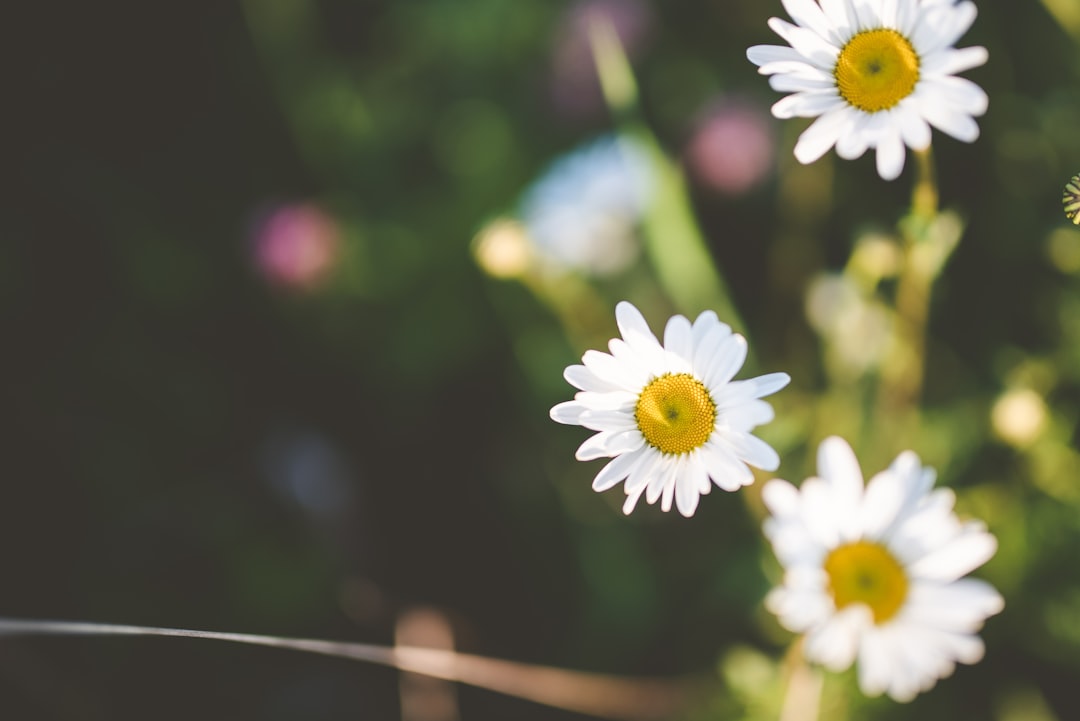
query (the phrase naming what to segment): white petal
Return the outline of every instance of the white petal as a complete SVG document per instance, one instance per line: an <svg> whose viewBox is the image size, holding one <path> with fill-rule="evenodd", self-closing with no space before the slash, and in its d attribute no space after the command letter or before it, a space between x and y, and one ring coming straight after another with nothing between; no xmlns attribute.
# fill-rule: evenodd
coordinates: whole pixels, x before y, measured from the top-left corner
<svg viewBox="0 0 1080 721"><path fill-rule="evenodd" d="M753 482L753 474L747 466L741 462L728 450L715 443L707 443L700 451L704 463L709 476L718 487L726 491L734 491Z"/></svg>
<svg viewBox="0 0 1080 721"><path fill-rule="evenodd" d="M825 70L831 70L839 53L839 48L831 44L813 31L793 25L779 18L770 18L768 25L807 60L814 65Z"/></svg>
<svg viewBox="0 0 1080 721"><path fill-rule="evenodd" d="M778 468L780 461L778 454L771 446L750 433L729 433L724 435L724 440L732 449L738 458L748 464L766 471L774 471Z"/></svg>
<svg viewBox="0 0 1080 721"><path fill-rule="evenodd" d="M878 11L878 3L873 0L852 0L851 4L854 8L860 30L867 30L874 29L881 26L881 21Z"/></svg>
<svg viewBox="0 0 1080 721"><path fill-rule="evenodd" d="M982 88L966 78L951 76L929 78L917 88L916 97L926 93L930 95L929 101L942 103L976 117L984 114L988 108L988 96Z"/></svg>
<svg viewBox="0 0 1080 721"><path fill-rule="evenodd" d="M771 422L775 418L775 413L772 407L768 402L759 400L750 400L736 406L723 409L723 415L724 421L731 430L748 433L758 426Z"/></svg>
<svg viewBox="0 0 1080 721"><path fill-rule="evenodd" d="M875 475L868 484L864 495L860 513L863 534L869 539L878 539L893 525L906 500L903 487L897 480L894 474L888 471L884 471Z"/></svg>
<svg viewBox="0 0 1080 721"><path fill-rule="evenodd" d="M923 12L917 22L909 39L920 56L925 56L943 48L953 45L972 26L978 11L972 2L962 2L954 6L943 4Z"/></svg>
<svg viewBox="0 0 1080 721"><path fill-rule="evenodd" d="M636 451L620 455L605 465L593 480L592 487L594 491L601 492L609 489L626 478L648 449L644 447Z"/></svg>
<svg viewBox="0 0 1080 721"><path fill-rule="evenodd" d="M627 488L627 497L622 508L624 514L628 515L633 511L645 488L644 485L632 492Z"/></svg>
<svg viewBox="0 0 1080 721"><path fill-rule="evenodd" d="M866 696L878 696L888 688L896 662L893 647L888 643L887 632L872 625L864 631L860 642L858 676L860 689Z"/></svg>
<svg viewBox="0 0 1080 721"><path fill-rule="evenodd" d="M782 4L789 15L797 24L811 30L824 39L838 44L840 39L820 8L813 0L783 0Z"/></svg>
<svg viewBox="0 0 1080 721"><path fill-rule="evenodd" d="M863 491L863 477L859 463L851 446L840 436L832 436L823 440L819 447L817 457L818 476L829 483L834 490L834 496L861 499Z"/></svg>
<svg viewBox="0 0 1080 721"><path fill-rule="evenodd" d="M761 398L772 394L786 387L790 382L791 378L787 373L781 372L777 372L760 376L744 381L745 383L754 387L754 398Z"/></svg>
<svg viewBox="0 0 1080 721"><path fill-rule="evenodd" d="M899 130L904 144L915 150L924 150L931 145L931 131L929 125L918 112L917 104L911 98L903 100L900 105L891 111Z"/></svg>
<svg viewBox="0 0 1080 721"><path fill-rule="evenodd" d="M649 481L646 491L646 502L653 505L660 497L667 485L674 483L674 478L677 471L677 462L670 457L666 457L663 463L659 464Z"/></svg>
<svg viewBox="0 0 1080 721"><path fill-rule="evenodd" d="M576 401L567 401L558 404L551 409L549 414L551 419L559 423L571 425L580 425L580 417L588 409L580 403Z"/></svg>
<svg viewBox="0 0 1080 721"><path fill-rule="evenodd" d="M771 111L774 116L781 119L787 119L795 117L815 117L839 108L847 107L845 101L841 99L837 91L834 89L807 91L787 96L778 101L771 107Z"/></svg>
<svg viewBox="0 0 1080 721"><path fill-rule="evenodd" d="M784 518L795 515L798 511L799 503L799 495L797 489L790 483L781 479L771 479L762 488L762 499L768 509L773 516Z"/></svg>
<svg viewBox="0 0 1080 721"><path fill-rule="evenodd" d="M918 0L899 0L896 12L896 24L895 28L904 36L910 38L915 22L918 17Z"/></svg>
<svg viewBox="0 0 1080 721"><path fill-rule="evenodd" d="M817 478L812 478L805 481L800 488L800 492L802 499L802 520L811 536L818 544L827 548L832 548L839 544L839 525L833 501L834 497L829 483Z"/></svg>
<svg viewBox="0 0 1080 721"><path fill-rule="evenodd" d="M642 447L644 440L639 431L635 429L631 431L614 432L606 431L598 433L586 440L578 449L575 456L577 460L584 461L605 457L611 457L636 450Z"/></svg>
<svg viewBox="0 0 1080 721"><path fill-rule="evenodd" d="M633 349L647 355L656 352L659 348L659 342L649 328L642 314L634 305L626 301L620 301L616 307L616 321L622 337Z"/></svg>
<svg viewBox="0 0 1080 721"><path fill-rule="evenodd" d="M991 585L979 579L963 578L956 581L941 584L925 582L912 584L902 614L904 621L941 630L966 633L974 633L981 628L986 618L1000 612L1004 606L1003 598Z"/></svg>
<svg viewBox="0 0 1080 721"><path fill-rule="evenodd" d="M959 110L943 102L935 95L916 98L922 115L930 124L949 135L964 142L973 142L979 137L979 127L970 114Z"/></svg>
<svg viewBox="0 0 1080 721"><path fill-rule="evenodd" d="M830 670L837 672L845 670L851 666L858 650L858 644L862 631L872 625L872 616L868 608L861 604L854 604L842 610L820 627L809 632L806 638L805 655L810 659L820 663Z"/></svg>
<svg viewBox="0 0 1080 721"><path fill-rule="evenodd" d="M685 517L690 517L695 513L700 497L700 490L703 486L706 490L709 486L707 474L702 463L696 458L691 458L687 463L683 473L677 480L675 500L679 512Z"/></svg>
<svg viewBox="0 0 1080 721"><path fill-rule="evenodd" d="M606 353L594 350L587 350L583 356L583 361L587 368L602 380L615 385L626 391L637 392L643 388L647 380L638 370Z"/></svg>
<svg viewBox="0 0 1080 721"><path fill-rule="evenodd" d="M692 328L693 340L695 348L695 364L697 350L706 338L715 336L719 340L731 334L730 326L720 322L715 312L710 310L702 312L694 322Z"/></svg>
<svg viewBox="0 0 1080 721"><path fill-rule="evenodd" d="M779 92L821 91L835 88L836 84L834 79L822 73L820 78L811 78L791 73L773 74L769 79L769 86Z"/></svg>
<svg viewBox="0 0 1080 721"><path fill-rule="evenodd" d="M619 386L599 378L584 365L570 365L564 371L564 377L571 385L580 390L586 391L603 392L615 390L619 390Z"/></svg>
<svg viewBox="0 0 1080 721"><path fill-rule="evenodd" d="M879 175L885 180L895 180L903 170L905 158L905 148L899 132L895 129L886 132L879 141L877 146L876 163Z"/></svg>
<svg viewBox="0 0 1080 721"><path fill-rule="evenodd" d="M988 61L988 51L979 45L960 49L949 48L935 53L921 60L920 72L923 76L936 75L951 75L981 66Z"/></svg>
<svg viewBox="0 0 1080 721"><path fill-rule="evenodd" d="M793 48L785 46L767 45L759 45L748 48L746 54L748 59L757 66L763 66L770 63L781 62L794 62L805 63L803 57Z"/></svg>
<svg viewBox="0 0 1080 721"><path fill-rule="evenodd" d="M590 409L581 415L580 424L588 429L596 431L626 431L638 428L631 408L624 410L598 410Z"/></svg>
<svg viewBox="0 0 1080 721"><path fill-rule="evenodd" d="M711 390L727 383L744 364L747 353L747 341L740 335L734 334L724 339L720 344L702 379L705 386Z"/></svg>
<svg viewBox="0 0 1080 721"><path fill-rule="evenodd" d="M911 574L923 578L948 581L957 579L982 565L993 556L997 548L997 542L993 535L979 530L972 530L961 535L942 547L935 550L912 564L908 569Z"/></svg>
<svg viewBox="0 0 1080 721"><path fill-rule="evenodd" d="M681 475L681 468L683 464L683 460L681 457L676 463L672 464L674 467L667 481L664 486L661 501L661 511L668 512L672 509L675 491Z"/></svg>
<svg viewBox="0 0 1080 721"><path fill-rule="evenodd" d="M820 0L821 7L830 25L836 29L837 38L842 45L847 42L854 33L856 24L854 12L848 0Z"/></svg>
<svg viewBox="0 0 1080 721"><path fill-rule="evenodd" d="M800 136L794 149L795 158L801 163L808 164L817 160L836 144L843 130L850 125L851 119L848 107L841 102L837 107L822 115L809 126Z"/></svg>
<svg viewBox="0 0 1080 721"><path fill-rule="evenodd" d="M689 320L680 314L670 317L665 329L664 342L664 349L688 361L692 361L693 353L692 326Z"/></svg>
<svg viewBox="0 0 1080 721"><path fill-rule="evenodd" d="M848 125L843 128L836 144L836 151L838 156L847 160L852 160L862 156L871 144L873 136L868 130L872 116L864 112L848 108Z"/></svg>

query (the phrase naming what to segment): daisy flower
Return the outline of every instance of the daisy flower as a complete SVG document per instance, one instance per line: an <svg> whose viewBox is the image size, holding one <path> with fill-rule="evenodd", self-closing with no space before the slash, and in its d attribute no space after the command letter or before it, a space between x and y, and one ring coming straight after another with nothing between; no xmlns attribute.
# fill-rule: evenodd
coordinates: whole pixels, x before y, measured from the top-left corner
<svg viewBox="0 0 1080 721"><path fill-rule="evenodd" d="M609 341L610 354L592 350L585 352L582 365L569 365L563 376L579 390L573 401L563 402L550 409L553 421L582 426L598 432L583 443L575 454L578 460L613 458L594 478L593 490L604 491L626 479L624 513L630 514L643 494L650 505L660 500L663 511L670 511L673 501L687 518L695 512L701 495L710 493L712 483L729 492L752 483L754 478L747 464L766 470L776 470L780 460L772 448L749 432L754 428L773 419L772 406L760 399L786 386L790 379L786 373L775 373L740 381L731 380L746 359L747 345L744 338L719 321L714 311L702 312L693 323L680 314L672 317L666 325L663 344L653 335L641 313L625 300L616 306L616 319L622 338Z"/></svg>
<svg viewBox="0 0 1080 721"><path fill-rule="evenodd" d="M985 92L971 81L953 75L984 64L988 57L985 47L953 48L954 44L973 23L977 11L973 2L946 0L819 0L782 0L795 24L773 17L768 25L791 46L760 45L748 48L747 55L776 91L793 93L774 104L772 111L777 118L812 117L818 118L800 137L793 152L802 164L814 162L835 145L838 156L849 160L859 157L869 148L875 148L878 174L887 181L898 177L904 166L905 144L914 150L925 150L931 143L930 125L964 142L974 142L980 131L973 117L984 115L989 101Z"/></svg>
<svg viewBox="0 0 1080 721"><path fill-rule="evenodd" d="M771 480L763 489L763 498L771 514L763 528L785 570L783 584L770 592L765 603L787 629L806 634L804 650L807 658L835 671L847 670L857 658L860 689L869 696L885 692L896 701L907 701L951 674L957 661L971 665L983 658L984 646L977 634L986 618L1003 610L1003 599L987 582L961 577L986 562L996 552L996 541L980 522L959 522L953 510L955 495L948 489L932 490L936 472L922 466L914 452L906 451L865 485L855 453L844 440L832 436L818 448L818 477L806 480L799 489L782 480Z"/></svg>
<svg viewBox="0 0 1080 721"><path fill-rule="evenodd" d="M529 237L540 255L559 268L576 270L599 276L612 275L626 269L637 257L640 245L636 229L649 209L654 183L654 172L646 149L634 141L609 133L591 141L554 161L536 181L526 189L520 201L520 217Z"/></svg>

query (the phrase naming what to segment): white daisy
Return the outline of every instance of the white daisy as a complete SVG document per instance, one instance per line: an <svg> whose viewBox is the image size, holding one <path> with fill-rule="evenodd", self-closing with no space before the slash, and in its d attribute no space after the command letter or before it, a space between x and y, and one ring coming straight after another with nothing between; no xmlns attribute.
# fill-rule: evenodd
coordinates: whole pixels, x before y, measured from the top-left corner
<svg viewBox="0 0 1080 721"><path fill-rule="evenodd" d="M921 466L918 456L908 450L865 485L857 459L846 441L834 436L821 443L818 455L818 478L807 479L799 489L782 480L771 480L763 489L763 498L772 515L763 528L785 570L783 585L770 591L765 603L787 629L806 634L805 655L836 672L850 667L857 657L860 688L869 696L886 692L896 701L907 701L952 673L956 661L972 665L982 658L985 646L976 634L986 618L1003 610L1003 599L988 582L962 577L985 562L996 552L996 541L980 522L960 522L953 511L955 496L949 489L932 490L936 472Z"/></svg>
<svg viewBox="0 0 1080 721"><path fill-rule="evenodd" d="M713 311L702 312L693 324L682 315L673 316L667 323L662 346L639 311L625 300L616 306L616 319L622 338L609 341L610 354L590 349L582 358L584 365L568 366L563 377L579 390L574 399L551 408L551 418L558 422L583 426L599 432L581 444L575 457L583 461L604 457L613 459L594 477L593 490L603 491L626 479L624 513L630 514L643 493L651 505L659 499L664 512L670 510L673 500L681 513L689 518L697 508L699 496L711 492L711 482L729 492L754 482L748 464L767 470L776 470L780 460L772 448L749 432L754 428L773 419L772 406L760 399L784 387L791 380L785 372L739 381L731 380L744 362L748 348L745 339L720 322Z"/></svg>
<svg viewBox="0 0 1080 721"><path fill-rule="evenodd" d="M960 140L973 143L980 131L973 117L984 114L988 105L987 93L970 81L953 75L986 63L988 55L984 47L953 48L954 44L973 23L977 12L973 2L946 0L819 0L782 0L795 24L773 17L768 25L791 46L760 45L749 48L746 55L762 74L771 75L770 84L776 91L792 93L772 106L777 118L816 117L816 121L799 137L794 156L802 163L814 162L835 145L838 156L849 160L859 157L869 148L876 148L878 173L887 181L898 177L904 166L905 144L915 150L925 150L931 143L930 125Z"/></svg>

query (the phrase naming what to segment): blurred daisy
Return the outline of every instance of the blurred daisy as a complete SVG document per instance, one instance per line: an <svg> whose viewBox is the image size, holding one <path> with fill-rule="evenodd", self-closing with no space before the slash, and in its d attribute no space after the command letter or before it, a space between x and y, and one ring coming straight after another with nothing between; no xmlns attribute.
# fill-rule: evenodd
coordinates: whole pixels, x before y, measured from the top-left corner
<svg viewBox="0 0 1080 721"><path fill-rule="evenodd" d="M849 160L859 157L869 148L876 148L877 171L886 181L898 177L904 166L905 144L914 150L925 150L931 143L930 125L962 141L973 142L980 132L973 118L986 113L988 95L974 83L955 74L984 64L989 56L984 47L953 48L953 44L968 30L976 16L975 4L966 0L957 4L950 0L819 0L784 0L784 5L796 24L772 17L768 25L791 46L762 45L748 48L747 55L776 91L792 93L772 106L777 118L814 117L818 118L799 138L794 154L801 163L812 163L835 145L838 156Z"/></svg>
<svg viewBox="0 0 1080 721"><path fill-rule="evenodd" d="M1075 224L1080 225L1080 175L1074 175L1065 186L1062 199L1066 217Z"/></svg>
<svg viewBox="0 0 1080 721"><path fill-rule="evenodd" d="M539 255L555 266L598 275L612 274L623 270L636 259L639 251L637 228L649 206L654 180L652 168L647 151L637 143L614 135L605 135L554 161L539 179L526 190L520 202L521 220Z"/></svg>
<svg viewBox="0 0 1080 721"><path fill-rule="evenodd" d="M765 603L787 629L806 634L805 656L837 672L849 668L858 656L859 685L868 696L886 692L896 701L907 701L951 674L957 661L972 665L983 657L984 645L976 634L986 618L1003 610L1003 599L987 582L961 577L986 562L996 551L996 541L980 522L960 522L953 511L955 496L949 489L932 490L936 472L922 466L914 452L906 451L865 486L857 459L846 441L834 436L821 443L818 455L818 478L807 479L798 490L787 481L771 480L763 489L763 498L772 515L763 528L785 570L783 585L770 592Z"/></svg>
<svg viewBox="0 0 1080 721"><path fill-rule="evenodd" d="M754 482L747 464L774 471L780 463L775 451L749 431L773 418L772 406L760 399L781 389L791 380L785 372L739 381L731 380L743 364L748 349L744 337L734 333L710 311L704 312L692 323L682 315L673 316L666 325L663 346L654 336L640 312L625 300L616 306L616 319L622 338L609 341L610 354L592 350L585 352L582 365L569 366L563 376L579 390L574 400L555 405L550 416L557 422L582 426L598 432L579 447L577 459L614 458L594 477L593 490L604 491L626 479L624 513L630 514L643 494L650 505L660 500L663 511L671 510L673 500L684 517L693 515L701 495L710 493L712 483L729 492Z"/></svg>

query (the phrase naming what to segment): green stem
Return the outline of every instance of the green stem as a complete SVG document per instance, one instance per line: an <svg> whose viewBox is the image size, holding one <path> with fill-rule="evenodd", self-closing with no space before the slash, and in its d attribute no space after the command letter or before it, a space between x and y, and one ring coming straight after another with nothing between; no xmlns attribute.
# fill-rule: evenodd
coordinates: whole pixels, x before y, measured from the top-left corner
<svg viewBox="0 0 1080 721"><path fill-rule="evenodd" d="M925 377L927 330L932 286L941 264L928 262L932 255L928 246L933 226L938 217L939 195L931 149L914 152L918 176L913 188L910 214L900 224L902 236L902 266L897 282L895 301L898 346L891 361L883 366L877 407L879 428L890 437L890 445L909 443L918 424L919 404Z"/></svg>

